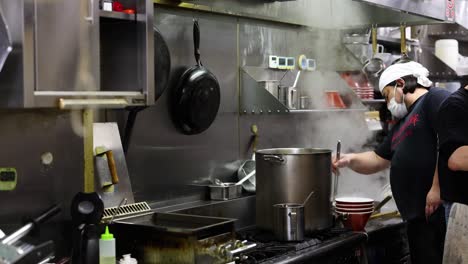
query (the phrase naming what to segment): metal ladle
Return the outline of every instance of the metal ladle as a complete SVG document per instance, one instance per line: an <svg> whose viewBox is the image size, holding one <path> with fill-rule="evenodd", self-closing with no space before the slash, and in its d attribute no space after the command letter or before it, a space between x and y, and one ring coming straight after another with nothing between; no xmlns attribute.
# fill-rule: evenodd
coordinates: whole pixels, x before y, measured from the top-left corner
<svg viewBox="0 0 468 264"><path fill-rule="evenodd" d="M377 52L377 28L373 25L371 30L372 38L372 43L373 57L365 63L364 68L363 66L362 72L367 76L373 78L377 78L379 77L381 72L385 69L385 65L382 59L375 56Z"/></svg>
<svg viewBox="0 0 468 264"><path fill-rule="evenodd" d="M338 178L340 174L338 167L335 172L335 178L333 190L333 201L332 199L333 203L335 199L337 194ZM338 140L337 145L336 157L336 161L338 161L340 160L341 152L341 140Z"/></svg>
<svg viewBox="0 0 468 264"><path fill-rule="evenodd" d="M256 171L257 170L253 170L253 171L249 173L246 177L242 178L241 180L236 183L236 185L240 185L246 181L254 175L255 175Z"/></svg>
<svg viewBox="0 0 468 264"><path fill-rule="evenodd" d="M310 193L303 202L302 205L304 208L306 204L311 197L315 192L316 191L311 191Z"/></svg>

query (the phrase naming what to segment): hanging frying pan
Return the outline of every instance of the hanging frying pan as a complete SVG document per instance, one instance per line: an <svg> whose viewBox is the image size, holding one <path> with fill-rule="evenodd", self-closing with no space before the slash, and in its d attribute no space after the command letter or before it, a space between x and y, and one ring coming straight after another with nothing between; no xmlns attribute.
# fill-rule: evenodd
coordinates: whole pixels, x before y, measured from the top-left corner
<svg viewBox="0 0 468 264"><path fill-rule="evenodd" d="M157 27L153 27L154 35L154 66L155 102L159 99L166 89L167 88L170 75L171 67L171 61L169 49L167 43L161 33ZM138 113L142 110L146 109L146 107L138 106L136 107L130 107L126 109L129 111L122 140L123 144L123 148L125 155L127 152L129 147L135 121Z"/></svg>
<svg viewBox="0 0 468 264"><path fill-rule="evenodd" d="M167 44L161 33L158 28L154 27L154 67L155 75L154 73L155 85L155 100L158 100L165 90L168 84L169 77L171 68L171 61L169 49Z"/></svg>
<svg viewBox="0 0 468 264"><path fill-rule="evenodd" d="M200 42L200 31L198 21L195 20L193 27L194 51L196 65L186 70L181 76L177 85L173 91L171 101L171 110L174 122L181 132L188 135L198 134L208 129L215 119L219 109L220 101L220 89L218 81L213 73L203 66L200 57L200 52L199 48Z"/></svg>

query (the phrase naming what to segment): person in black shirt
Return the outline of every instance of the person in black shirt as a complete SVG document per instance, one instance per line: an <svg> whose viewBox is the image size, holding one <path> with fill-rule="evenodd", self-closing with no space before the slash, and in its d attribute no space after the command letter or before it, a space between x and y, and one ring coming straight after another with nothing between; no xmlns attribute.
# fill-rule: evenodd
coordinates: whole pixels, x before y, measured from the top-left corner
<svg viewBox="0 0 468 264"><path fill-rule="evenodd" d="M333 163L334 168L348 167L359 173L370 174L386 169L390 166L390 181L393 195L403 219L407 221L407 232L412 264L442 263L445 228L444 213L440 205L439 187L436 167L437 159L437 144L436 123L437 111L443 101L450 94L446 91L438 88L430 88L432 83L427 77L429 71L416 61L390 65L382 74L379 81L379 88L386 99L388 107L392 114L400 118L382 144L374 151L359 153L342 154L341 158Z"/></svg>
<svg viewBox="0 0 468 264"><path fill-rule="evenodd" d="M439 142L439 161L438 165L440 180L441 197L444 201L444 205L446 210L446 221L448 217L452 203L456 202L468 205L468 85L453 93L443 103L439 111L439 124L438 128Z"/></svg>

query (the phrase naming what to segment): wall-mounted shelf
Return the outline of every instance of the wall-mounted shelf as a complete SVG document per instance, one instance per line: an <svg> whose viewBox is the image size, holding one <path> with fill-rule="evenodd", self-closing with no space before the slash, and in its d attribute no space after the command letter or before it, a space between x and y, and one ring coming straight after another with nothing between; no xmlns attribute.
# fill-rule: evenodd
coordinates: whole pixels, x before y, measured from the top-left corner
<svg viewBox="0 0 468 264"><path fill-rule="evenodd" d="M365 104L384 104L386 103L385 99L362 99L362 103Z"/></svg>
<svg viewBox="0 0 468 264"><path fill-rule="evenodd" d="M304 109L294 110L290 110L291 113L313 113L338 112L362 112L369 111L366 109L350 109L344 108L346 109Z"/></svg>
<svg viewBox="0 0 468 264"><path fill-rule="evenodd" d="M278 80L282 79L282 85L291 85L295 81L290 82L283 79L284 71L279 71L261 67L245 66L240 69L241 78L240 97L240 114L277 114L300 113L320 113L331 112L335 113L344 112L352 112L367 111L361 101L351 89L350 90L336 72L312 72L306 78L304 74L304 79L295 92L300 95L307 95L310 97L323 96L323 100L311 100L309 109L290 109L284 104L274 95L265 88L265 82L278 82L272 80ZM325 92L331 90L339 92L347 108L328 108ZM302 90L301 87L314 87L318 83L327 85L319 88L317 87L312 93L311 90ZM293 70L289 76L296 76Z"/></svg>
<svg viewBox="0 0 468 264"><path fill-rule="evenodd" d="M136 15L134 14L128 14L123 12L119 12L109 11L100 10L99 15L102 18L106 18L124 20L128 20L132 21L136 20Z"/></svg>

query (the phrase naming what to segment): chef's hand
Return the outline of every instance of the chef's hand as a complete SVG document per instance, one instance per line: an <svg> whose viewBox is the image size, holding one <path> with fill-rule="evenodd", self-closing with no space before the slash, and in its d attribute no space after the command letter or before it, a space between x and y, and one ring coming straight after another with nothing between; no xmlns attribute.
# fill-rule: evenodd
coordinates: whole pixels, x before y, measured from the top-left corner
<svg viewBox="0 0 468 264"><path fill-rule="evenodd" d="M435 187L433 186L428 193L426 199L426 203L425 212L426 218L427 218L433 214L441 204L442 202L442 200L440 198L440 189L439 187Z"/></svg>
<svg viewBox="0 0 468 264"><path fill-rule="evenodd" d="M335 174L337 170L337 169L341 168L348 167L351 161L351 154L341 154L340 156L340 160L336 160L336 156L334 155L333 154L332 161L332 169Z"/></svg>

